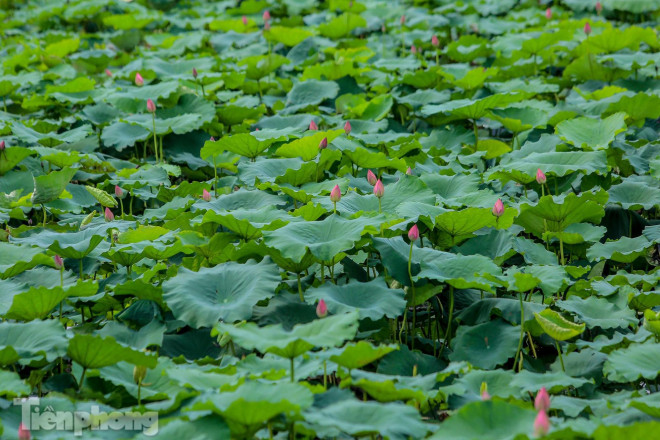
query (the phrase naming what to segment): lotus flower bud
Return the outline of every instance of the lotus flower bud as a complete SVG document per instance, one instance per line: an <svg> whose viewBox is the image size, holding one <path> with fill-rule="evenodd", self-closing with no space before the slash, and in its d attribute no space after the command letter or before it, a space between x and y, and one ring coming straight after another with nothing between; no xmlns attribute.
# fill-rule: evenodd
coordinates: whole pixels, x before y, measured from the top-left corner
<svg viewBox="0 0 660 440"><path fill-rule="evenodd" d="M264 22L268 22L271 18L271 16L268 10L264 11L262 18L263 17Z"/></svg>
<svg viewBox="0 0 660 440"><path fill-rule="evenodd" d="M63 260L60 255L56 255L55 254L54 259L55 268L59 270L60 269L63 267Z"/></svg>
<svg viewBox="0 0 660 440"><path fill-rule="evenodd" d="M122 189L118 186L116 185L114 190L116 198L123 198L124 193Z"/></svg>
<svg viewBox="0 0 660 440"><path fill-rule="evenodd" d="M344 125L344 130L347 135L350 134L350 133L352 129L351 125L349 121L345 121L347 122Z"/></svg>
<svg viewBox="0 0 660 440"><path fill-rule="evenodd" d="M494 205L492 209L492 214L499 218L503 214L504 210L504 206L502 200L498 199Z"/></svg>
<svg viewBox="0 0 660 440"><path fill-rule="evenodd" d="M22 423L20 423L18 430L18 439L21 440L29 440L31 439L31 435L30 431L27 426L26 426Z"/></svg>
<svg viewBox="0 0 660 440"><path fill-rule="evenodd" d="M319 318L323 318L328 315L327 314L327 307L325 301L322 299L320 299L318 304L317 305L316 309L316 313Z"/></svg>
<svg viewBox="0 0 660 440"><path fill-rule="evenodd" d="M27 222L28 224L28 226L32 226L33 222L31 218L29 218Z"/></svg>
<svg viewBox="0 0 660 440"><path fill-rule="evenodd" d="M318 126L314 120L312 120L309 125L309 130L316 131L318 130Z"/></svg>
<svg viewBox="0 0 660 440"><path fill-rule="evenodd" d="M599 16L601 13L603 8L601 2L599 1L597 1L595 7L596 11L598 14Z"/></svg>
<svg viewBox="0 0 660 440"><path fill-rule="evenodd" d="M482 401L490 400L491 398L491 396L488 391L488 387L486 382L482 382L480 389L480 396Z"/></svg>
<svg viewBox="0 0 660 440"><path fill-rule="evenodd" d="M536 179L537 183L542 184L546 183L547 179L546 175L543 173L541 169L537 169L536 175Z"/></svg>
<svg viewBox="0 0 660 440"><path fill-rule="evenodd" d="M203 190L202 199L205 201L209 202L211 200L211 196L209 192L205 189Z"/></svg>
<svg viewBox="0 0 660 440"><path fill-rule="evenodd" d="M404 25L406 20L406 16L404 15L403 14L400 18L400 24L403 25Z"/></svg>
<svg viewBox="0 0 660 440"><path fill-rule="evenodd" d="M337 185L335 185L330 194L330 200L335 203L341 200L341 190L339 186Z"/></svg>
<svg viewBox="0 0 660 440"><path fill-rule="evenodd" d="M145 83L144 82L143 78L139 72L135 74L135 83L137 86L141 86Z"/></svg>
<svg viewBox="0 0 660 440"><path fill-rule="evenodd" d="M406 175L412 175L412 168L410 167L408 167L406 171Z"/></svg>
<svg viewBox="0 0 660 440"><path fill-rule="evenodd" d="M437 47L439 47L440 43L438 37L435 35L433 35L431 39L431 42L432 46Z"/></svg>
<svg viewBox="0 0 660 440"><path fill-rule="evenodd" d="M592 29L590 23L588 22L586 22L584 28L584 32L587 36L591 34L592 33Z"/></svg>
<svg viewBox="0 0 660 440"><path fill-rule="evenodd" d="M112 72L108 69L106 67L105 72L105 73L108 77L112 77L113 76Z"/></svg>
<svg viewBox="0 0 660 440"><path fill-rule="evenodd" d="M375 185L378 180L375 174L370 170L368 170L367 175L367 179L368 181L372 186Z"/></svg>
<svg viewBox="0 0 660 440"><path fill-rule="evenodd" d="M537 411L548 412L550 408L550 397L545 387L542 387L537 394L535 399L534 406Z"/></svg>
<svg viewBox="0 0 660 440"><path fill-rule="evenodd" d="M148 99L147 102L147 108L148 112L153 113L156 111L156 106L152 99Z"/></svg>
<svg viewBox="0 0 660 440"><path fill-rule="evenodd" d="M210 139L211 142L215 142L215 138L212 136Z"/></svg>
<svg viewBox="0 0 660 440"><path fill-rule="evenodd" d="M542 437L546 435L550 428L550 421L545 411L540 410L538 413L533 426L534 431L534 435L538 437Z"/></svg>
<svg viewBox="0 0 660 440"><path fill-rule="evenodd" d="M417 50L415 46L413 45L412 45L410 50L413 55L415 55L417 52Z"/></svg>
<svg viewBox="0 0 660 440"><path fill-rule="evenodd" d="M147 371L147 366L137 365L135 367L134 365L133 376L134 381L137 385L141 384L146 377Z"/></svg>
<svg viewBox="0 0 660 440"><path fill-rule="evenodd" d="M327 137L324 137L319 144L319 146L318 148L322 150L323 149L327 148L328 144L328 142Z"/></svg>
<svg viewBox="0 0 660 440"><path fill-rule="evenodd" d="M242 17L242 21L243 25L247 26L248 24L248 20L246 16L244 14Z"/></svg>
<svg viewBox="0 0 660 440"><path fill-rule="evenodd" d="M417 226L418 225L413 225L410 229L408 233L408 236L411 241L412 242L417 240L418 238L419 240L419 230Z"/></svg>
<svg viewBox="0 0 660 440"><path fill-rule="evenodd" d="M198 72L196 68L193 68L192 70L192 74L195 80L198 76Z"/></svg>
<svg viewBox="0 0 660 440"><path fill-rule="evenodd" d="M1 141L0 142L0 151L4 151L6 147L5 141L3 140Z"/></svg>
<svg viewBox="0 0 660 440"><path fill-rule="evenodd" d="M373 192L376 197L381 198L384 196L384 187L380 179L378 179L374 186Z"/></svg>
<svg viewBox="0 0 660 440"><path fill-rule="evenodd" d="M548 20L550 20L552 17L552 12L551 8L547 8L545 12L545 15Z"/></svg>
<svg viewBox="0 0 660 440"><path fill-rule="evenodd" d="M106 206L104 214L106 222L107 221L113 221L114 219L114 215L111 210L107 207Z"/></svg>

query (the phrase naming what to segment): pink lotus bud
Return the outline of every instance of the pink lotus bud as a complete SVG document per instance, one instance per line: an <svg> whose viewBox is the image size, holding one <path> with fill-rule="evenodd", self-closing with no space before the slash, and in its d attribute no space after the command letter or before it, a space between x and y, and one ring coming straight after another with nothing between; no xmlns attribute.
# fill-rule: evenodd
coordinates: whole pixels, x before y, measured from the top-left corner
<svg viewBox="0 0 660 440"><path fill-rule="evenodd" d="M264 30L269 32L271 27L270 22L266 21L264 24Z"/></svg>
<svg viewBox="0 0 660 440"><path fill-rule="evenodd" d="M601 2L599 1L597 1L595 7L596 11L600 16L600 12L601 14L603 8Z"/></svg>
<svg viewBox="0 0 660 440"><path fill-rule="evenodd" d="M337 185L335 185L330 194L330 200L335 203L341 200L341 190L339 186Z"/></svg>
<svg viewBox="0 0 660 440"><path fill-rule="evenodd" d="M6 146L5 141L3 140L1 141L0 142L0 151L1 151L5 150Z"/></svg>
<svg viewBox="0 0 660 440"><path fill-rule="evenodd" d="M205 201L209 202L211 200L211 196L209 192L205 189L203 190L202 199Z"/></svg>
<svg viewBox="0 0 660 440"><path fill-rule="evenodd" d="M378 180L375 174L370 170L368 170L367 175L367 179L368 181L372 186L375 185Z"/></svg>
<svg viewBox="0 0 660 440"><path fill-rule="evenodd" d="M268 10L264 11L262 18L263 17L264 22L268 22L271 18L271 16Z"/></svg>
<svg viewBox="0 0 660 440"><path fill-rule="evenodd" d="M196 68L193 68L192 70L192 74L195 80L198 76L198 72Z"/></svg>
<svg viewBox="0 0 660 440"><path fill-rule="evenodd" d="M491 399L491 395L489 394L487 390L482 390L480 394L480 397L482 401L486 401Z"/></svg>
<svg viewBox="0 0 660 440"><path fill-rule="evenodd" d="M115 192L115 196L119 198L122 198L124 194L123 189L116 185L114 191Z"/></svg>
<svg viewBox="0 0 660 440"><path fill-rule="evenodd" d="M406 175L412 175L412 168L410 167L408 167L406 171Z"/></svg>
<svg viewBox="0 0 660 440"><path fill-rule="evenodd" d="M432 46L437 47L440 45L438 37L435 35L433 35L431 41Z"/></svg>
<svg viewBox="0 0 660 440"><path fill-rule="evenodd" d="M156 106L152 99L148 99L147 104L147 108L148 112L153 113L156 111Z"/></svg>
<svg viewBox="0 0 660 440"><path fill-rule="evenodd" d="M386 32L386 28L385 24L382 24L381 28L381 32L384 33Z"/></svg>
<svg viewBox="0 0 660 440"><path fill-rule="evenodd" d="M400 24L403 25L404 25L406 20L406 16L404 15L403 14L400 18Z"/></svg>
<svg viewBox="0 0 660 440"><path fill-rule="evenodd" d="M320 299L318 304L317 305L316 309L316 313L319 318L323 318L328 315L327 314L327 307L325 301L322 299Z"/></svg>
<svg viewBox="0 0 660 440"><path fill-rule="evenodd" d="M380 179L378 179L374 186L373 192L376 197L381 198L384 196L384 187Z"/></svg>
<svg viewBox="0 0 660 440"><path fill-rule="evenodd" d="M112 72L108 69L105 69L105 73L108 77L112 77L113 76Z"/></svg>
<svg viewBox="0 0 660 440"><path fill-rule="evenodd" d="M350 122L351 121L346 121L346 123L344 125L344 130L347 135L350 134L350 133L352 129Z"/></svg>
<svg viewBox="0 0 660 440"><path fill-rule="evenodd" d="M539 411L548 412L550 408L550 397L545 387L542 387L537 394L535 400L534 405L536 410Z"/></svg>
<svg viewBox="0 0 660 440"><path fill-rule="evenodd" d="M244 14L242 17L242 22L246 27L248 24L248 20L246 16Z"/></svg>
<svg viewBox="0 0 660 440"><path fill-rule="evenodd" d="M417 240L418 238L419 240L419 230L417 226L418 225L413 225L410 229L408 233L408 236L411 241L412 242Z"/></svg>
<svg viewBox="0 0 660 440"><path fill-rule="evenodd" d="M592 33L592 29L590 23L588 22L586 22L584 28L584 32L587 36L591 34Z"/></svg>
<svg viewBox="0 0 660 440"><path fill-rule="evenodd" d="M55 255L54 257L54 261L56 269L60 270L63 266L63 260L60 255Z"/></svg>
<svg viewBox="0 0 660 440"><path fill-rule="evenodd" d="M413 55L417 53L417 50L415 46L413 45L412 45L410 50Z"/></svg>
<svg viewBox="0 0 660 440"><path fill-rule="evenodd" d="M552 12L551 8L547 8L545 12L545 15L548 20L550 20L552 17Z"/></svg>
<svg viewBox="0 0 660 440"><path fill-rule="evenodd" d="M135 83L137 86L141 86L144 84L144 80L140 73L138 71L135 76Z"/></svg>
<svg viewBox="0 0 660 440"><path fill-rule="evenodd" d="M542 184L546 183L547 179L546 175L543 173L541 169L537 169L536 175L536 179L537 183Z"/></svg>
<svg viewBox="0 0 660 440"><path fill-rule="evenodd" d="M22 423L20 423L18 430L18 439L21 440L30 440L31 438L31 434L29 429Z"/></svg>
<svg viewBox="0 0 660 440"><path fill-rule="evenodd" d="M114 219L114 215L111 210L107 207L106 207L104 215L106 221L113 221Z"/></svg>
<svg viewBox="0 0 660 440"><path fill-rule="evenodd" d="M503 203L501 199L498 199L494 205L493 209L492 207L492 214L499 218L502 215L504 211L504 207Z"/></svg>
<svg viewBox="0 0 660 440"><path fill-rule="evenodd" d="M312 120L309 125L309 130L317 131L318 129L318 127L315 121L313 120Z"/></svg>
<svg viewBox="0 0 660 440"><path fill-rule="evenodd" d="M215 138L212 136L210 139L211 142L215 142Z"/></svg>
<svg viewBox="0 0 660 440"><path fill-rule="evenodd" d="M550 428L550 421L545 411L540 410L538 413L533 425L534 433L535 437L541 437L545 436L548 432Z"/></svg>
<svg viewBox="0 0 660 440"><path fill-rule="evenodd" d="M27 224L28 222L28 226L32 226L33 222L31 218L29 218Z"/></svg>
<svg viewBox="0 0 660 440"><path fill-rule="evenodd" d="M327 137L324 137L319 144L319 146L318 148L322 150L323 149L327 148L328 144L328 142Z"/></svg>

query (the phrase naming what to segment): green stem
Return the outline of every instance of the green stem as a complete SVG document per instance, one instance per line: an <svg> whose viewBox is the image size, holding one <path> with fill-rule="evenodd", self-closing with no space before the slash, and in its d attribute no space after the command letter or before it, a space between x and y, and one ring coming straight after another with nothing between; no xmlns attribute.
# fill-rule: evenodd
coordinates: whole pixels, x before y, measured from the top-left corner
<svg viewBox="0 0 660 440"><path fill-rule="evenodd" d="M336 207L336 202L333 202L334 206L334 213L336 216L337 212Z"/></svg>
<svg viewBox="0 0 660 440"><path fill-rule="evenodd" d="M555 344L558 354L563 372L565 372L565 368L562 355L561 349L557 341L555 339Z"/></svg>
<svg viewBox="0 0 660 440"><path fill-rule="evenodd" d="M297 273L297 278L298 290L301 302L305 303L304 302L304 298L301 283L301 274L299 273Z"/></svg>
<svg viewBox="0 0 660 440"><path fill-rule="evenodd" d="M83 369L79 382L79 392L82 388L83 382L86 372L87 368L85 367L83 367Z"/></svg>
<svg viewBox="0 0 660 440"><path fill-rule="evenodd" d="M138 396L137 394L138 405L141 405L141 389L142 381L140 380L138 384Z"/></svg>
<svg viewBox="0 0 660 440"><path fill-rule="evenodd" d="M324 370L324 374L323 379L324 389L327 390L327 361L324 360L323 365Z"/></svg>
<svg viewBox="0 0 660 440"><path fill-rule="evenodd" d="M414 241L411 240L409 255L408 266L408 274L410 279L412 296L411 297L411 304L413 308L412 336L411 350L414 350L415 343L416 329L416 316L415 293L415 288L412 276L411 267L412 258L413 246Z"/></svg>
<svg viewBox="0 0 660 440"><path fill-rule="evenodd" d="M46 224L47 214L46 209L44 204L41 204L42 208L43 216L43 228L47 227L46 226Z"/></svg>
<svg viewBox="0 0 660 440"><path fill-rule="evenodd" d="M440 353L441 355L445 346L449 346L449 339L451 331L451 325L453 317L454 299L454 287L450 284L450 305L448 321L447 327L446 331L443 345L441 349Z"/></svg>
<svg viewBox="0 0 660 440"><path fill-rule="evenodd" d="M473 120L473 127L475 138L475 145L474 143L475 152L477 151L478 147L478 140L479 140L477 124L476 125L476 120Z"/></svg>
<svg viewBox="0 0 660 440"><path fill-rule="evenodd" d="M560 253L561 265L564 266L565 264L564 254L563 247L563 241L561 236L561 234L559 238L560 246Z"/></svg>
<svg viewBox="0 0 660 440"><path fill-rule="evenodd" d="M82 279L83 277L83 261L81 258L79 261L79 278Z"/></svg>
<svg viewBox="0 0 660 440"><path fill-rule="evenodd" d="M293 382L295 381L294 376L295 372L294 374L294 358L290 358L290 378L291 382Z"/></svg>
<svg viewBox="0 0 660 440"><path fill-rule="evenodd" d="M521 319L521 324L520 322L521 330L520 335L519 342L516 354L514 358L514 369L515 367L515 362L517 361L522 348L522 346L524 335L524 315L523 298L523 294L524 293L520 292L519 297L520 301ZM522 365L522 362L519 364Z"/></svg>
<svg viewBox="0 0 660 440"><path fill-rule="evenodd" d="M216 197L218 196L217 189L218 179L216 161L216 157L214 156L213 155L214 174L214 196Z"/></svg>
<svg viewBox="0 0 660 440"><path fill-rule="evenodd" d="M119 201L120 201L121 214L121 218L124 219L124 214L123 201L120 197Z"/></svg>
<svg viewBox="0 0 660 440"><path fill-rule="evenodd" d="M152 113L153 130L154 144L155 160L157 164L158 162L158 145L156 132L155 119L155 113ZM146 157L146 145L145 147L145 159Z"/></svg>
<svg viewBox="0 0 660 440"><path fill-rule="evenodd" d="M383 212L382 211L381 206L381 199L379 196L378 201L379 209L379 213Z"/></svg>

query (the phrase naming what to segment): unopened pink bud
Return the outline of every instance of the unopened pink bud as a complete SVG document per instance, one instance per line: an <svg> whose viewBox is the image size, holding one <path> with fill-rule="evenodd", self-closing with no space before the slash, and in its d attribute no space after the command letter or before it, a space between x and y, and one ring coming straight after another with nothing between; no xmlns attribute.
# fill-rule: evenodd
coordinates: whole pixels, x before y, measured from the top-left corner
<svg viewBox="0 0 660 440"><path fill-rule="evenodd" d="M116 197L121 198L122 198L124 193L123 191L120 187L116 185L114 189L115 195Z"/></svg>
<svg viewBox="0 0 660 440"><path fill-rule="evenodd" d="M412 168L410 167L408 167L406 171L407 176L408 175L412 175Z"/></svg>
<svg viewBox="0 0 660 440"><path fill-rule="evenodd" d="M202 199L205 201L209 202L211 200L211 196L209 192L205 189L204 188L202 195Z"/></svg>
<svg viewBox="0 0 660 440"><path fill-rule="evenodd" d="M435 35L433 35L431 41L432 46L437 47L439 47L439 40L437 36Z"/></svg>
<svg viewBox="0 0 660 440"><path fill-rule="evenodd" d="M26 426L22 423L20 423L18 430L18 439L21 440L29 440L31 439L31 435L30 431L27 426Z"/></svg>
<svg viewBox="0 0 660 440"><path fill-rule="evenodd" d="M584 32L587 36L591 34L592 33L592 29L590 23L588 22L586 22L584 28Z"/></svg>
<svg viewBox="0 0 660 440"><path fill-rule="evenodd" d="M309 125L309 130L316 131L318 130L318 126L314 120L312 120Z"/></svg>
<svg viewBox="0 0 660 440"><path fill-rule="evenodd" d="M378 180L375 174L370 170L368 170L367 175L367 179L368 181L372 186L375 185Z"/></svg>
<svg viewBox="0 0 660 440"><path fill-rule="evenodd" d="M545 411L541 410L538 413L533 425L534 435L538 437L543 437L549 432L550 428L550 421Z"/></svg>
<svg viewBox="0 0 660 440"><path fill-rule="evenodd" d="M374 186L373 192L376 197L381 198L384 196L384 187L380 179L378 179Z"/></svg>
<svg viewBox="0 0 660 440"><path fill-rule="evenodd" d="M147 108L148 112L153 113L156 111L156 106L152 99L148 99L147 102Z"/></svg>
<svg viewBox="0 0 660 440"><path fill-rule="evenodd" d="M198 76L198 72L196 68L193 68L192 70L192 74L195 80Z"/></svg>
<svg viewBox="0 0 660 440"><path fill-rule="evenodd" d="M212 136L210 139L211 142L215 142L215 138Z"/></svg>
<svg viewBox="0 0 660 440"><path fill-rule="evenodd" d="M599 15L602 11L603 8L601 2L599 1L597 1L595 7L596 10Z"/></svg>
<svg viewBox="0 0 660 440"><path fill-rule="evenodd" d="M324 137L319 144L319 149L323 149L327 148L328 144L328 142L327 137Z"/></svg>
<svg viewBox="0 0 660 440"><path fill-rule="evenodd" d="M246 16L244 14L242 17L242 22L246 27L248 24L248 20Z"/></svg>
<svg viewBox="0 0 660 440"><path fill-rule="evenodd" d="M105 69L105 73L108 77L112 77L113 76L112 72L108 69Z"/></svg>
<svg viewBox="0 0 660 440"><path fill-rule="evenodd" d="M404 15L403 14L400 18L400 24L403 25L404 25L406 20L406 16Z"/></svg>
<svg viewBox="0 0 660 440"><path fill-rule="evenodd" d="M491 399L491 395L489 394L487 390L485 390L485 389L481 391L480 396L480 397L482 401L486 401Z"/></svg>
<svg viewBox="0 0 660 440"><path fill-rule="evenodd" d="M542 184L546 183L547 179L546 175L545 175L541 169L537 169L536 175L536 179L537 183Z"/></svg>
<svg viewBox="0 0 660 440"><path fill-rule="evenodd" d="M408 236L411 241L416 241L418 238L419 240L419 230L417 226L418 225L413 225L410 229L408 233Z"/></svg>
<svg viewBox="0 0 660 440"><path fill-rule="evenodd" d="M548 20L550 20L552 17L552 12L551 8L547 8L545 12L545 15Z"/></svg>
<svg viewBox="0 0 660 440"><path fill-rule="evenodd" d="M1 151L5 150L6 146L5 141L3 140L1 141L0 142L0 151Z"/></svg>
<svg viewBox="0 0 660 440"><path fill-rule="evenodd" d="M63 260L60 255L55 255L54 258L54 262L56 269L61 269L63 266Z"/></svg>
<svg viewBox="0 0 660 440"><path fill-rule="evenodd" d="M499 218L502 215L504 211L504 207L503 203L501 199L498 199L494 205L493 209L492 207L492 214Z"/></svg>
<svg viewBox="0 0 660 440"><path fill-rule="evenodd" d="M538 411L548 412L550 408L550 397L545 387L542 387L537 394L534 402L535 408Z"/></svg>
<svg viewBox="0 0 660 440"><path fill-rule="evenodd" d="M344 125L344 130L347 135L350 134L350 133L352 129L351 125L349 121L345 121L347 122Z"/></svg>
<svg viewBox="0 0 660 440"><path fill-rule="evenodd" d="M104 214L106 222L107 221L113 221L114 219L114 215L111 210L107 207L106 206Z"/></svg>
<svg viewBox="0 0 660 440"><path fill-rule="evenodd" d="M337 185L335 185L330 194L330 200L335 203L341 200L341 190L339 186Z"/></svg>
<svg viewBox="0 0 660 440"><path fill-rule="evenodd" d="M416 54L417 52L417 50L415 46L413 45L412 45L410 50L412 54Z"/></svg>
<svg viewBox="0 0 660 440"><path fill-rule="evenodd" d="M264 10L263 16L262 16L265 23L271 19L271 16L268 10L266 10L265 12Z"/></svg>
<svg viewBox="0 0 660 440"><path fill-rule="evenodd" d="M319 318L323 318L328 315L327 314L328 312L326 304L324 300L320 299L318 304L317 305L316 309L316 313Z"/></svg>
<svg viewBox="0 0 660 440"><path fill-rule="evenodd" d="M141 86L144 84L144 80L140 73L138 71L135 76L135 83L137 86Z"/></svg>

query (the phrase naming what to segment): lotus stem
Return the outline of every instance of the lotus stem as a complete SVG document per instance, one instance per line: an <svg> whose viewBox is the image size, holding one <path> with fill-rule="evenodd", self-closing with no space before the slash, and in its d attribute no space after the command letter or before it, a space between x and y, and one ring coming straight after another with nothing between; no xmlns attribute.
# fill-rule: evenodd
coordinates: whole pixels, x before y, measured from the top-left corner
<svg viewBox="0 0 660 440"><path fill-rule="evenodd" d="M558 343L559 342L555 340L555 342L556 350L557 350L560 361L561 367L562 367L562 371L565 372L565 368L563 360L561 348Z"/></svg>
<svg viewBox="0 0 660 440"><path fill-rule="evenodd" d="M304 302L304 298L301 283L301 274L299 273L297 273L297 278L298 290L301 302L305 303Z"/></svg>
<svg viewBox="0 0 660 440"><path fill-rule="evenodd" d="M412 296L411 297L411 304L413 309L412 334L412 338L411 349L414 350L415 343L416 329L416 316L415 293L415 289L414 282L412 277L411 266L412 259L413 245L414 241L411 239L410 247L408 265L408 274L410 279Z"/></svg>
<svg viewBox="0 0 660 440"><path fill-rule="evenodd" d="M294 358L290 358L290 379L292 383L295 382L295 371L294 362Z"/></svg>
<svg viewBox="0 0 660 440"><path fill-rule="evenodd" d="M519 355L521 352L524 335L524 315L523 298L523 294L521 291L519 294L520 304L521 316L521 320L520 324L521 328L520 336L516 354L514 360L514 367ZM519 372L522 368L522 360L520 363Z"/></svg>
<svg viewBox="0 0 660 440"><path fill-rule="evenodd" d="M82 388L83 383L85 376L87 368L85 367L83 367L83 369L79 382L79 386L78 390L80 391Z"/></svg>
<svg viewBox="0 0 660 440"><path fill-rule="evenodd" d="M158 145L156 132L155 119L155 112L152 112L153 133L154 140L154 144L155 160L157 164L158 162ZM145 144L145 160L146 158L146 142Z"/></svg>
<svg viewBox="0 0 660 440"><path fill-rule="evenodd" d="M47 227L46 226L47 213L46 210L45 206L43 203L41 204L43 215L43 228Z"/></svg>

